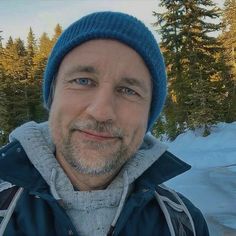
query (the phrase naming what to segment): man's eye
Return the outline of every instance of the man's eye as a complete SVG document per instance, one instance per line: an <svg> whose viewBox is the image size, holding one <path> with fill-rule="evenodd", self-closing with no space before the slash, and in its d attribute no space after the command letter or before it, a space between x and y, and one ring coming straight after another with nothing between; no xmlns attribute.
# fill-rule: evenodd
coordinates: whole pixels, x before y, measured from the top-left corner
<svg viewBox="0 0 236 236"><path fill-rule="evenodd" d="M138 95L135 91L129 88L125 87L122 87L118 89L118 93L119 92L125 95L130 96Z"/></svg>
<svg viewBox="0 0 236 236"><path fill-rule="evenodd" d="M76 83L76 84L85 86L90 85L92 85L92 80L87 78L77 78L75 79L70 82L75 83Z"/></svg>

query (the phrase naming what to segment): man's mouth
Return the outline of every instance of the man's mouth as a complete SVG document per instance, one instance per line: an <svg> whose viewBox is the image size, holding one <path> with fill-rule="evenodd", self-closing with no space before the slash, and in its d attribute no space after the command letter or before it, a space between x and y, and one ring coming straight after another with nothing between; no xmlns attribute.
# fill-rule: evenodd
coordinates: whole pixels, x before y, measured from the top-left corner
<svg viewBox="0 0 236 236"><path fill-rule="evenodd" d="M81 133L80 134L84 137L83 138L92 140L97 141L109 141L114 140L118 138L120 138L120 137L112 135L108 133L104 133L92 131L90 131L78 129L77 131Z"/></svg>

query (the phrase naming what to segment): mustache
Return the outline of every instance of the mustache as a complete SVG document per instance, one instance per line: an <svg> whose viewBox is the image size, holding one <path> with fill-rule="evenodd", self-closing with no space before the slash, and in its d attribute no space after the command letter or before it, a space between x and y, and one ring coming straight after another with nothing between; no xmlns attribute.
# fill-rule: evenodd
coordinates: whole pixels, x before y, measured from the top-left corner
<svg viewBox="0 0 236 236"><path fill-rule="evenodd" d="M70 129L72 132L78 130L90 131L94 131L100 133L107 133L112 136L115 137L122 138L124 137L124 133L123 132L120 128L116 127L112 124L112 122L107 121L103 122L99 122L95 120L89 120L83 121L79 120L77 121L72 123L70 127Z"/></svg>

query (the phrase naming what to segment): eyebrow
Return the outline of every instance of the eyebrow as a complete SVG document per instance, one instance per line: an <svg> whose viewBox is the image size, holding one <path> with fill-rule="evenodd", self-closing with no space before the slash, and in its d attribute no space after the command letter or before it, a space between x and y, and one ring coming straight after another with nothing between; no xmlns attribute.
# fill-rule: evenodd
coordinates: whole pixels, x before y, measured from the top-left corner
<svg viewBox="0 0 236 236"><path fill-rule="evenodd" d="M77 65L78 66L74 66L67 71L65 72L64 76L69 77L75 74L76 73L81 72L95 74L99 74L99 73L95 68L91 66L87 66Z"/></svg>

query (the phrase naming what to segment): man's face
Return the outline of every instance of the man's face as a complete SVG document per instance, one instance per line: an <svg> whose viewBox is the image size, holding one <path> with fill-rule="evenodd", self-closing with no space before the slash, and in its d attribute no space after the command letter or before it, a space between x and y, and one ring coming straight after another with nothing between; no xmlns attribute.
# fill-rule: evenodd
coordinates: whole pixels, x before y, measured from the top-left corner
<svg viewBox="0 0 236 236"><path fill-rule="evenodd" d="M53 140L56 146L56 153L64 160L75 170L80 173L92 175L115 174L127 160L131 158L141 144L146 131L151 100L151 78L148 70L141 57L132 49L124 44L114 40L91 40L77 47L66 55L61 64L58 73L54 97L50 111L49 124Z"/></svg>

